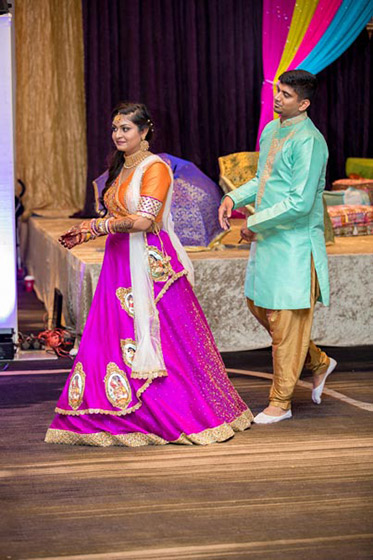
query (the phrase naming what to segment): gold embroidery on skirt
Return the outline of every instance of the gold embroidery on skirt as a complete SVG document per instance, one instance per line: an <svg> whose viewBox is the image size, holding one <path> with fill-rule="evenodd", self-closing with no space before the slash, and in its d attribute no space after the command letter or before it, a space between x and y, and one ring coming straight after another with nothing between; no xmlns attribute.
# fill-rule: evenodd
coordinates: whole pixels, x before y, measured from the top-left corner
<svg viewBox="0 0 373 560"><path fill-rule="evenodd" d="M110 362L107 366L106 371L106 375L104 379L105 385L106 395L110 403L117 408L126 409L132 398L132 391L126 375L114 362Z"/></svg>
<svg viewBox="0 0 373 560"><path fill-rule="evenodd" d="M68 390L68 396L69 404L74 410L78 409L82 402L84 394L85 384L85 378L86 376L83 370L82 362L78 362L75 367L74 371L71 377Z"/></svg>
<svg viewBox="0 0 373 560"><path fill-rule="evenodd" d="M122 353L123 360L126 365L131 368L136 351L137 346L135 341L132 339L126 338L128 339L121 339L120 342Z"/></svg>
<svg viewBox="0 0 373 560"><path fill-rule="evenodd" d="M124 410L116 411L98 408L92 408L77 410L68 410L57 407L55 409L55 413L70 416L79 416L89 414L102 414L114 416L123 416L131 413L137 410L142 406L142 402L140 397L152 383L154 377L149 377L145 382L136 392L136 396L139 401L131 407Z"/></svg>
<svg viewBox="0 0 373 560"><path fill-rule="evenodd" d="M132 288L127 288L119 287L116 291L116 296L120 302L122 309L124 309L130 317L134 317L134 310L133 297Z"/></svg>
<svg viewBox="0 0 373 560"><path fill-rule="evenodd" d="M164 255L157 247L153 246L147 246L148 256L150 269L153 280L157 282L165 282L168 278L174 274L174 272L170 263L171 257Z"/></svg>

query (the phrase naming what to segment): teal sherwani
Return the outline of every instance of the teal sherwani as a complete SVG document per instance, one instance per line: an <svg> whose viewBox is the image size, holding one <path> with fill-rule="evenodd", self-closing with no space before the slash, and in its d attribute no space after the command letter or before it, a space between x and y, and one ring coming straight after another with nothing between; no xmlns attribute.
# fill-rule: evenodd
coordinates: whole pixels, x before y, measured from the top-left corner
<svg viewBox="0 0 373 560"><path fill-rule="evenodd" d="M252 180L244 184L228 195L234 202L234 208L242 207L255 201L255 214L248 218L246 227L257 233L257 240L251 247L245 284L245 295L254 301L255 305L268 309L301 309L310 307L311 292L311 254L313 258L320 288L320 299L324 305L329 305L329 291L328 266L324 235L324 214L322 196L325 184L325 173L328 155L328 149L324 138L305 113L282 122L278 119L274 120L264 128L260 141L260 151L257 174Z"/></svg>

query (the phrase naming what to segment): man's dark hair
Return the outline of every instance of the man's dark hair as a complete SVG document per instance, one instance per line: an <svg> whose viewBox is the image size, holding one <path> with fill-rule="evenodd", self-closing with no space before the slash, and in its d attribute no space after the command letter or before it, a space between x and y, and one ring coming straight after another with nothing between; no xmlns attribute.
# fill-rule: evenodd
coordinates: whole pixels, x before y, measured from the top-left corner
<svg viewBox="0 0 373 560"><path fill-rule="evenodd" d="M317 87L317 80L316 76L304 70L298 69L300 70L293 70L287 71L281 74L279 78L280 83L287 85L293 88L300 100L307 99L311 102Z"/></svg>

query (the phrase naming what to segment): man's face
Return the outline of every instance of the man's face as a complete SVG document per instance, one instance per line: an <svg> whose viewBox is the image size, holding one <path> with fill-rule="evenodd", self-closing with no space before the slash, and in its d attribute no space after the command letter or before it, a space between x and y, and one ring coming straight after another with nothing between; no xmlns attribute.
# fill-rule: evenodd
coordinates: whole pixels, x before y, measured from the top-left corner
<svg viewBox="0 0 373 560"><path fill-rule="evenodd" d="M309 99L300 99L295 91L291 86L278 82L277 87L277 92L274 98L274 110L280 117L281 121L297 116L306 110L310 104Z"/></svg>

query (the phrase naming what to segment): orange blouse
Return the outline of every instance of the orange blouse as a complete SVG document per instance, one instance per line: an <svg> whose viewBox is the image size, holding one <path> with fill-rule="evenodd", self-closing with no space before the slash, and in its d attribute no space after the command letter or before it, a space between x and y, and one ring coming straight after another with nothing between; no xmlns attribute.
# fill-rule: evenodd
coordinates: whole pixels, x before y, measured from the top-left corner
<svg viewBox="0 0 373 560"><path fill-rule="evenodd" d="M171 182L170 174L166 164L162 162L155 162L148 167L143 176L140 191L140 198L139 207L136 214L160 222L162 218L163 208ZM125 194L133 175L133 171L118 187L116 181L105 197L105 203L110 213L116 217L119 217L129 213L125 205Z"/></svg>

